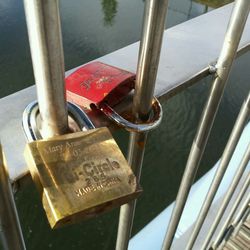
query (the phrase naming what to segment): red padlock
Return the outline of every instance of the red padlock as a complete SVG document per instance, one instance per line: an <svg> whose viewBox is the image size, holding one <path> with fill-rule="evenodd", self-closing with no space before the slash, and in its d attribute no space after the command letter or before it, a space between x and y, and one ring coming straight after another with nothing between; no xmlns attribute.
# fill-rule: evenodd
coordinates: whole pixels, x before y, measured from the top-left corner
<svg viewBox="0 0 250 250"><path fill-rule="evenodd" d="M160 124L162 117L162 109L158 100L154 96L152 104L152 108L154 112L153 118L143 124L136 124L126 120L114 111L112 107L119 103L134 87L135 83L135 74L100 62L92 62L79 68L67 77L66 78L66 90L67 100L78 105L83 109L90 109L94 107L99 109L113 121L117 123L120 126L130 131L142 132L152 130Z"/></svg>
<svg viewBox="0 0 250 250"><path fill-rule="evenodd" d="M81 67L67 77L66 78L66 90L67 100L72 102L78 105L84 109L91 109L91 105L95 105L96 107L100 107L102 103L106 103L112 107L119 103L134 87L135 74L100 62L92 62Z"/></svg>

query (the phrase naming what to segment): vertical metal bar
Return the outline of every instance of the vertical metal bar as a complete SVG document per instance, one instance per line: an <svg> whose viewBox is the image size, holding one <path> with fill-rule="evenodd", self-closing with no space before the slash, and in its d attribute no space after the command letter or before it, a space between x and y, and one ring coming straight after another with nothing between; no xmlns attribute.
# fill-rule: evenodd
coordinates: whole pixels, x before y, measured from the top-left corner
<svg viewBox="0 0 250 250"><path fill-rule="evenodd" d="M239 232L240 232L244 222L249 214L250 212L250 194L249 194L241 206L239 210L229 228L223 236L220 243L218 248L216 248L216 250L233 249L233 250L244 249L249 249L249 246L246 248L245 243L244 245L240 244L240 241L236 239Z"/></svg>
<svg viewBox="0 0 250 250"><path fill-rule="evenodd" d="M248 146L248 147L243 157L239 166L231 183L230 184L228 189L218 211L217 211L215 219L213 220L213 224L212 224L206 237L203 244L201 249L206 249L221 219L231 199L240 180L245 170L247 165L250 160L250 142Z"/></svg>
<svg viewBox="0 0 250 250"><path fill-rule="evenodd" d="M228 166L239 139L245 126L245 124L250 114L250 93L247 98L244 102L238 116L233 129L230 136L227 144L222 155L220 162L213 179L206 196L201 208L190 237L186 247L186 249L192 249L193 246L196 240L210 208L217 191Z"/></svg>
<svg viewBox="0 0 250 250"><path fill-rule="evenodd" d="M248 211L250 204L249 204L250 202L250 192L247 196L247 197L241 207L233 220L231 224L232 226L236 227L238 223L242 220L243 217L244 219L244 215L246 211L247 209Z"/></svg>
<svg viewBox="0 0 250 250"><path fill-rule="evenodd" d="M211 88L209 96L203 111L196 135L194 139L187 163L177 196L174 208L172 213L163 245L163 249L167 250L171 247L173 239L181 217L191 186L193 182L202 156L219 106L226 84L231 68L245 24L249 12L250 0L236 0L224 41L223 45L216 67L217 68L216 75Z"/></svg>
<svg viewBox="0 0 250 250"><path fill-rule="evenodd" d="M239 193L237 196L237 198L234 203L226 219L225 220L223 225L215 240L214 241L211 246L212 249L217 249L222 240L222 236L223 236L225 231L228 227L231 221L243 198L249 187L250 183L250 172L249 172ZM247 199L248 201L250 198L250 194L249 192Z"/></svg>
<svg viewBox="0 0 250 250"><path fill-rule="evenodd" d="M135 87L135 92L133 102L133 114L137 121L144 121L148 119L150 111L151 111L152 99L154 91L156 78L158 67L163 35L165 24L168 2L168 0L147 0L145 4L143 27L138 61L136 82ZM117 250L123 250L127 249L132 227L136 201L121 206L120 214L116 247ZM139 181L140 179L142 165L146 141L147 137L147 133L139 133L131 132L130 137L128 155L128 161Z"/></svg>
<svg viewBox="0 0 250 250"><path fill-rule="evenodd" d="M0 237L3 244L4 249L9 250L22 250L26 249L23 237L19 220L15 204L10 181L8 171L5 160L3 154L1 144L0 147Z"/></svg>
<svg viewBox="0 0 250 250"><path fill-rule="evenodd" d="M68 129L68 118L66 106L64 80L64 57L62 44L60 18L58 3L58 0L24 0L24 4L29 37L30 46L34 72L36 82L39 107L42 123L42 133L44 137L50 137L59 134L64 134Z"/></svg>

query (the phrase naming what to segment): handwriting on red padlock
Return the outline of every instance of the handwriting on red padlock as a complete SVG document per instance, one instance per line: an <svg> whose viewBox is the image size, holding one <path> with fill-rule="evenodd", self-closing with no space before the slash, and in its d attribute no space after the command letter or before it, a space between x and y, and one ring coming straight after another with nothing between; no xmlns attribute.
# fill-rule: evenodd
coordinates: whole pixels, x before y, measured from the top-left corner
<svg viewBox="0 0 250 250"><path fill-rule="evenodd" d="M83 66L79 68L67 77L66 78L66 90L67 100L72 102L78 105L82 108L86 109L90 109L91 105L100 106L103 101L112 107L120 102L134 87L135 74L100 62L93 62Z"/></svg>

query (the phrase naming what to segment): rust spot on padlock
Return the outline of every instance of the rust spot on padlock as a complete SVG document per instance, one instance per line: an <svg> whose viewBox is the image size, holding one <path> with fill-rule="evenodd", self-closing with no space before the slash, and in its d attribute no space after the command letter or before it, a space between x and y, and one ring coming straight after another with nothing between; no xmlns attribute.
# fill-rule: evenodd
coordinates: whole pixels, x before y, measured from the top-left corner
<svg viewBox="0 0 250 250"><path fill-rule="evenodd" d="M145 142L143 141L138 141L137 144L142 150L145 146Z"/></svg>

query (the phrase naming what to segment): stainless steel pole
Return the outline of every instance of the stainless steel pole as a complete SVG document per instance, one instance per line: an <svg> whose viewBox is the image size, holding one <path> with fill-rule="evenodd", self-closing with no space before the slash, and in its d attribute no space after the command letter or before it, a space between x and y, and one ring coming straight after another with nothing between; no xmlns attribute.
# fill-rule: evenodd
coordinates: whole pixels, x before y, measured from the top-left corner
<svg viewBox="0 0 250 250"><path fill-rule="evenodd" d="M249 193L240 208L233 221L230 225L228 230L222 238L218 248L214 249L215 250L233 249L234 250L243 249L241 250L248 249L249 249L249 243L247 247L241 244L241 239L240 241L236 240L242 237L237 237L241 230L244 222L247 216L249 215L250 211L250 193ZM211 250L214 248L210 248ZM247 234L246 237L247 235L249 239L249 237ZM235 239L236 241L233 240Z"/></svg>
<svg viewBox="0 0 250 250"><path fill-rule="evenodd" d="M250 194L249 192L245 200L241 206L238 212L233 220L230 224L234 227L236 227L238 223L242 220L242 216L243 218L245 211L246 213L246 210L250 209Z"/></svg>
<svg viewBox="0 0 250 250"><path fill-rule="evenodd" d="M250 2L249 0L236 0L227 30L223 45L216 67L216 76L213 82L209 96L203 111L196 135L194 139L187 163L177 196L174 208L172 213L163 245L163 249L167 250L171 247L175 233L179 223L185 204L193 182L202 156L218 109L226 84L231 68L245 24L249 12Z"/></svg>
<svg viewBox="0 0 250 250"><path fill-rule="evenodd" d="M213 224L212 224L206 237L203 244L201 249L206 249L221 219L228 205L243 174L249 161L250 161L250 145L249 143L247 150L244 155L242 160L239 166L231 183L230 184L228 189L222 202L218 211L217 211L215 219L213 220Z"/></svg>
<svg viewBox="0 0 250 250"><path fill-rule="evenodd" d="M234 151L237 145L239 139L245 126L246 122L249 117L250 113L250 94L249 94L242 106L230 136L227 144L225 148L219 165L214 176L211 184L202 206L188 242L186 249L192 249L193 246L196 240L210 208L223 177L225 173Z"/></svg>
<svg viewBox="0 0 250 250"><path fill-rule="evenodd" d="M39 107L42 123L42 128L41 128L43 137L47 138L59 134L64 134L68 129L68 118L66 106L64 80L64 57L62 44L60 18L58 3L58 0L24 0L24 4L29 37L30 46L34 72L36 82Z"/></svg>
<svg viewBox="0 0 250 250"><path fill-rule="evenodd" d="M10 181L7 167L4 158L1 145L0 146L0 235L1 241L5 250L22 250L26 249L23 237L19 220L15 204Z"/></svg>
<svg viewBox="0 0 250 250"><path fill-rule="evenodd" d="M133 113L136 118L136 121L144 121L148 119L151 108L156 78L158 67L163 35L165 24L168 0L147 0L145 3L143 27L138 61L135 91L133 102ZM127 250L132 227L136 201L121 206L120 214L116 246L116 250ZM138 181L140 180L141 171L145 147L147 137L147 133L141 133L131 132L130 137L128 155L128 161L137 177Z"/></svg>
<svg viewBox="0 0 250 250"><path fill-rule="evenodd" d="M237 196L237 198L233 205L233 206L230 211L229 214L225 220L223 225L214 241L211 246L212 249L217 249L217 248L220 244L223 236L231 221L242 200L248 189L250 184L250 172L249 172L239 193ZM246 200L249 200L250 198L250 194L249 192L248 197Z"/></svg>

